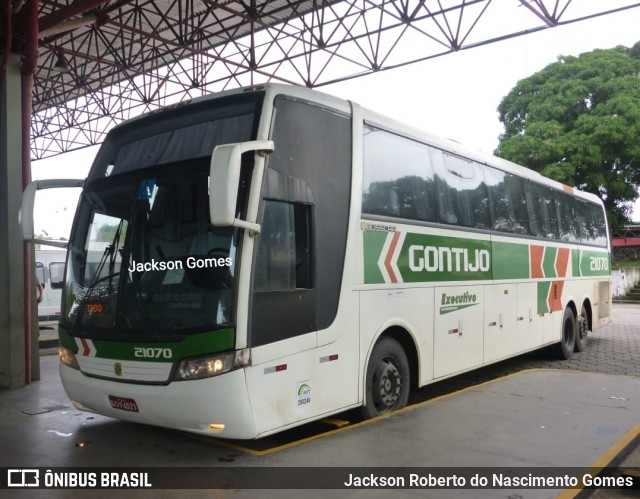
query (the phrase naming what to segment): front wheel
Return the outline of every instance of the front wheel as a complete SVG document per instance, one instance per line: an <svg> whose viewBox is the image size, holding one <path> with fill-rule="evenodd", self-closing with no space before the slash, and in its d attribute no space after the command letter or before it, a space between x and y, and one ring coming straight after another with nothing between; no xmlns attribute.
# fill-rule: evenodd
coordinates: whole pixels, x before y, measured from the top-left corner
<svg viewBox="0 0 640 499"><path fill-rule="evenodd" d="M570 359L574 351L576 342L576 320L572 310L568 306L564 312L562 320L562 337L560 343L554 346L553 352L555 357L562 360L566 360Z"/></svg>
<svg viewBox="0 0 640 499"><path fill-rule="evenodd" d="M407 357L401 345L394 339L385 336L375 346L368 364L365 381L365 404L362 409L363 417L368 419L380 415L402 408L407 404L410 388L410 372Z"/></svg>

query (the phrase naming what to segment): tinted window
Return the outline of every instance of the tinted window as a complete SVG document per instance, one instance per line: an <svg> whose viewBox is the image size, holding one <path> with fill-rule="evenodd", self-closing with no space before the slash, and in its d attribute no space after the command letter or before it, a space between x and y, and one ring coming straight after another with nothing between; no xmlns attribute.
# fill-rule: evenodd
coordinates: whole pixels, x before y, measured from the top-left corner
<svg viewBox="0 0 640 499"><path fill-rule="evenodd" d="M160 164L170 164L196 158L210 157L215 146L221 144L246 141L254 137L258 111L264 94L257 93L212 100L207 100L149 115L134 122L122 126L111 132L103 147L98 154L89 176L89 181L107 176L120 174Z"/></svg>
<svg viewBox="0 0 640 499"><path fill-rule="evenodd" d="M590 217L589 233L590 235L590 242L602 246L606 246L607 242L607 235L606 222L603 210L599 205L589 205Z"/></svg>
<svg viewBox="0 0 640 499"><path fill-rule="evenodd" d="M494 230L516 234L527 235L531 234L530 223L524 187L522 179L493 168L486 167L486 178L491 202L493 229Z"/></svg>
<svg viewBox="0 0 640 499"><path fill-rule="evenodd" d="M556 191L555 196L558 213L559 226L560 232L560 237L561 241L576 242L580 241L580 233L579 222L576 215L575 204L576 202L574 198Z"/></svg>
<svg viewBox="0 0 640 499"><path fill-rule="evenodd" d="M364 166L363 213L428 221L437 221L435 186L429 158L429 148L423 144L370 126L365 126L364 137Z"/></svg>
<svg viewBox="0 0 640 499"><path fill-rule="evenodd" d="M573 197L572 202L575 219L575 224L579 241L588 243L592 243L589 228L590 224L591 226L589 205L584 201L574 198Z"/></svg>
<svg viewBox="0 0 640 499"><path fill-rule="evenodd" d="M268 159L262 216L263 231L258 237L270 240L256 244L255 275L251 306L250 345L257 346L328 328L333 322L338 310L344 264L350 203L352 159L352 124L349 117L333 110L314 104L279 95L275 101L276 110L271 137L275 144L275 149ZM263 266L267 261L276 267L270 276L265 276ZM273 244L287 244L287 248L276 248ZM282 235L273 231L282 230Z"/></svg>
<svg viewBox="0 0 640 499"><path fill-rule="evenodd" d="M311 287L310 206L306 205L266 200L257 255L255 275L255 291L279 291Z"/></svg>
<svg viewBox="0 0 640 499"><path fill-rule="evenodd" d="M556 239L559 237L557 213L553 195L553 191L549 188L530 182L526 182L524 188L528 211L530 218L530 223L531 233L540 237L551 239Z"/></svg>
<svg viewBox="0 0 640 499"><path fill-rule="evenodd" d="M602 208L562 192L497 169L483 165L461 156L427 146L419 142L365 125L364 140L364 167L363 214L378 215L441 223L445 224L569 242L580 242L603 246L607 245L606 224Z"/></svg>
<svg viewBox="0 0 640 499"><path fill-rule="evenodd" d="M491 224L488 202L487 188L483 178L482 165L458 156L437 150L432 151L436 174L436 184L438 196L438 203L439 219L441 223L481 229L489 229Z"/></svg>

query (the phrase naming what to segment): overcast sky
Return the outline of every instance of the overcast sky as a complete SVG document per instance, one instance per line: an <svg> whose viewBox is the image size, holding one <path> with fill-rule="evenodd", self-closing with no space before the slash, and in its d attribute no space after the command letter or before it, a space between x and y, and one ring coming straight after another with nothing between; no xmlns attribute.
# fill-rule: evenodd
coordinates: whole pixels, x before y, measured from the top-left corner
<svg viewBox="0 0 640 499"><path fill-rule="evenodd" d="M492 153L498 143L498 137L503 130L498 118L497 107L501 100L518 82L556 61L559 55L576 55L599 48L610 48L620 45L630 47L640 40L640 9L633 10L543 31L447 55L439 58L325 87L320 89L338 96L356 101L371 109L438 135L454 139L471 147Z"/></svg>
<svg viewBox="0 0 640 499"><path fill-rule="evenodd" d="M640 8L539 32L447 55L442 57L320 88L324 92L355 101L370 109L435 134L457 140L465 145L491 153L497 145L502 126L498 120L497 107L500 101L520 79L527 77L556 60L559 55L576 55L598 48L610 48L618 45L631 46L640 40ZM38 161L33 163L33 178L84 178L98 147L93 147ZM68 196L44 199L36 213L36 230L44 229L53 237L67 236L71 221L68 215L63 222L52 222L49 213L72 213L76 205ZM636 203L634 220L640 219L640 203Z"/></svg>

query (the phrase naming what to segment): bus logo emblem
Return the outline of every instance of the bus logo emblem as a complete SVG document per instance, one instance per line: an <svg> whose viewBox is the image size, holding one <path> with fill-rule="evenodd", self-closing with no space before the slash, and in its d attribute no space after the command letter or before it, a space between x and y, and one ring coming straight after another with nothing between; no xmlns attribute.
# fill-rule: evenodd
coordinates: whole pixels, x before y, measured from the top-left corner
<svg viewBox="0 0 640 499"><path fill-rule="evenodd" d="M123 367L121 363L117 362L114 365L114 371L115 375L120 376L124 375L123 374Z"/></svg>

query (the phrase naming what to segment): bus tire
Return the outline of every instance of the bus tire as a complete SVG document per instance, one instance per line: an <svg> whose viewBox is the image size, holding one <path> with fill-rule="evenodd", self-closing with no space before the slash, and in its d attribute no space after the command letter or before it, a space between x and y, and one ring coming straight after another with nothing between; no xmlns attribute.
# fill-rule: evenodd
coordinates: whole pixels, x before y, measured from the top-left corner
<svg viewBox="0 0 640 499"><path fill-rule="evenodd" d="M567 307L564 312L562 320L562 337L560 342L554 346L553 352L555 357L562 360L566 360L570 359L575 348L577 334L576 321L575 317L571 308Z"/></svg>
<svg viewBox="0 0 640 499"><path fill-rule="evenodd" d="M577 320L576 330L575 351L581 352L585 350L587 346L587 339L589 331L589 324L588 319L584 305L583 306L579 316Z"/></svg>
<svg viewBox="0 0 640 499"><path fill-rule="evenodd" d="M365 382L365 403L362 408L362 414L364 418L369 419L402 408L407 404L410 390L410 369L406 354L400 344L395 340L389 337L384 337L375 345L367 367Z"/></svg>

